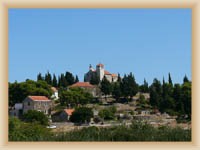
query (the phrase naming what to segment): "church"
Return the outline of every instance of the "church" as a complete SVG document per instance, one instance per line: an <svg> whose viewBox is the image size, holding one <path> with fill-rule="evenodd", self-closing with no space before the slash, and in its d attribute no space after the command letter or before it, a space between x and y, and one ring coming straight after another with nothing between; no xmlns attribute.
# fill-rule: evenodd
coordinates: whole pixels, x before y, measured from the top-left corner
<svg viewBox="0 0 200 150"><path fill-rule="evenodd" d="M85 82L90 82L91 79L93 75L96 75L99 79L101 82L104 77L110 82L116 82L118 78L119 77L115 74L113 74L109 72L104 69L104 65L100 63L96 65L96 71L92 66L91 64L89 67L89 71L85 74L84 79Z"/></svg>

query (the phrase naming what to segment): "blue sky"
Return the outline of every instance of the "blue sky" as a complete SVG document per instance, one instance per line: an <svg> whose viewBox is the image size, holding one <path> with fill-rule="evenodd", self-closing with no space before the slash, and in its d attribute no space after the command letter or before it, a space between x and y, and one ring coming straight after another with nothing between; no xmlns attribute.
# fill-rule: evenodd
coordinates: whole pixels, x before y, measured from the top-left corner
<svg viewBox="0 0 200 150"><path fill-rule="evenodd" d="M191 9L9 9L9 82L13 82L16 80L19 82L26 80L27 78L35 80L38 73L40 72L44 75L48 71L57 75L68 71L78 75L79 80L83 80L84 73L86 73L90 63L94 67L100 62L105 65L105 69L112 73L120 73L122 77L126 73L133 72L136 80L139 84L143 83L144 78L151 84L154 78L162 80L163 76L167 80L170 71L173 82L181 83L185 74L191 79L191 17L192 13Z"/></svg>

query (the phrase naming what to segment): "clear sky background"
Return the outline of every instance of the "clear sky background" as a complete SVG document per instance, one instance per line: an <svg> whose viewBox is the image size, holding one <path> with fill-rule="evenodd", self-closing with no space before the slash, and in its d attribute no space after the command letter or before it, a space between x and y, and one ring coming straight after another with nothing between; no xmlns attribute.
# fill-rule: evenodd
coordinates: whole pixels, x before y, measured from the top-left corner
<svg viewBox="0 0 200 150"><path fill-rule="evenodd" d="M168 81L168 73L171 72L172 81L176 83L182 83L185 73L191 81L191 16L192 12L191 9L9 9L9 82L14 82L16 79L18 82L25 81L27 78L36 80L37 75L40 71L43 75L48 71L53 74L59 75L68 71L78 75L80 81L82 81L85 73L88 71L89 64L93 64L94 69L99 62L105 64L105 69L112 73L120 73L121 76L128 73L133 72L137 83L142 84L145 77L150 85L155 77L162 81L163 77Z"/></svg>

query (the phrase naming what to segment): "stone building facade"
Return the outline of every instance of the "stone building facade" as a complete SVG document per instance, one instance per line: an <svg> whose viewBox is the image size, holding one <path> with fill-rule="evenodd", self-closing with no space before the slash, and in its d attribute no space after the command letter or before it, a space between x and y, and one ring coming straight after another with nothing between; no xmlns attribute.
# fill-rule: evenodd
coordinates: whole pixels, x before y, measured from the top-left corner
<svg viewBox="0 0 200 150"><path fill-rule="evenodd" d="M84 78L85 82L90 82L91 79L93 75L96 75L99 79L101 82L103 78L106 77L106 79L110 82L116 82L118 78L119 77L115 74L113 74L109 72L104 69L104 65L100 63L101 64L97 64L96 66L96 70L94 69L93 68L91 64L89 67L89 71L85 74Z"/></svg>
<svg viewBox="0 0 200 150"><path fill-rule="evenodd" d="M49 100L46 96L29 96L25 98L23 102L23 113L25 113L29 110L36 110L42 112L47 115L50 115L51 114L52 102L53 101Z"/></svg>

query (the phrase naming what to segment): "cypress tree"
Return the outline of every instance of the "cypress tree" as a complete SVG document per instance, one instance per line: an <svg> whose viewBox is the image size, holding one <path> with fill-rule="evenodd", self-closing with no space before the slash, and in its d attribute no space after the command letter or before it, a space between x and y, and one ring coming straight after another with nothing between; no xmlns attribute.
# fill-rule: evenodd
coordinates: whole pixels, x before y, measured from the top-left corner
<svg viewBox="0 0 200 150"><path fill-rule="evenodd" d="M183 83L189 82L189 81L186 75L185 74L183 81Z"/></svg>
<svg viewBox="0 0 200 150"><path fill-rule="evenodd" d="M169 84L173 85L170 73L168 75L168 80Z"/></svg>
<svg viewBox="0 0 200 150"><path fill-rule="evenodd" d="M75 79L75 83L79 82L79 79L77 75L76 75Z"/></svg>
<svg viewBox="0 0 200 150"><path fill-rule="evenodd" d="M111 83L107 80L105 76L104 77L101 83L101 91L105 94L105 98L106 100L106 95L110 94L112 91Z"/></svg>
<svg viewBox="0 0 200 150"><path fill-rule="evenodd" d="M44 78L43 78L41 73L40 72L37 76L37 81L42 80L43 82Z"/></svg>
<svg viewBox="0 0 200 150"><path fill-rule="evenodd" d="M58 84L55 74L53 74L53 81L52 82L54 83L52 83L54 87L58 87Z"/></svg>

